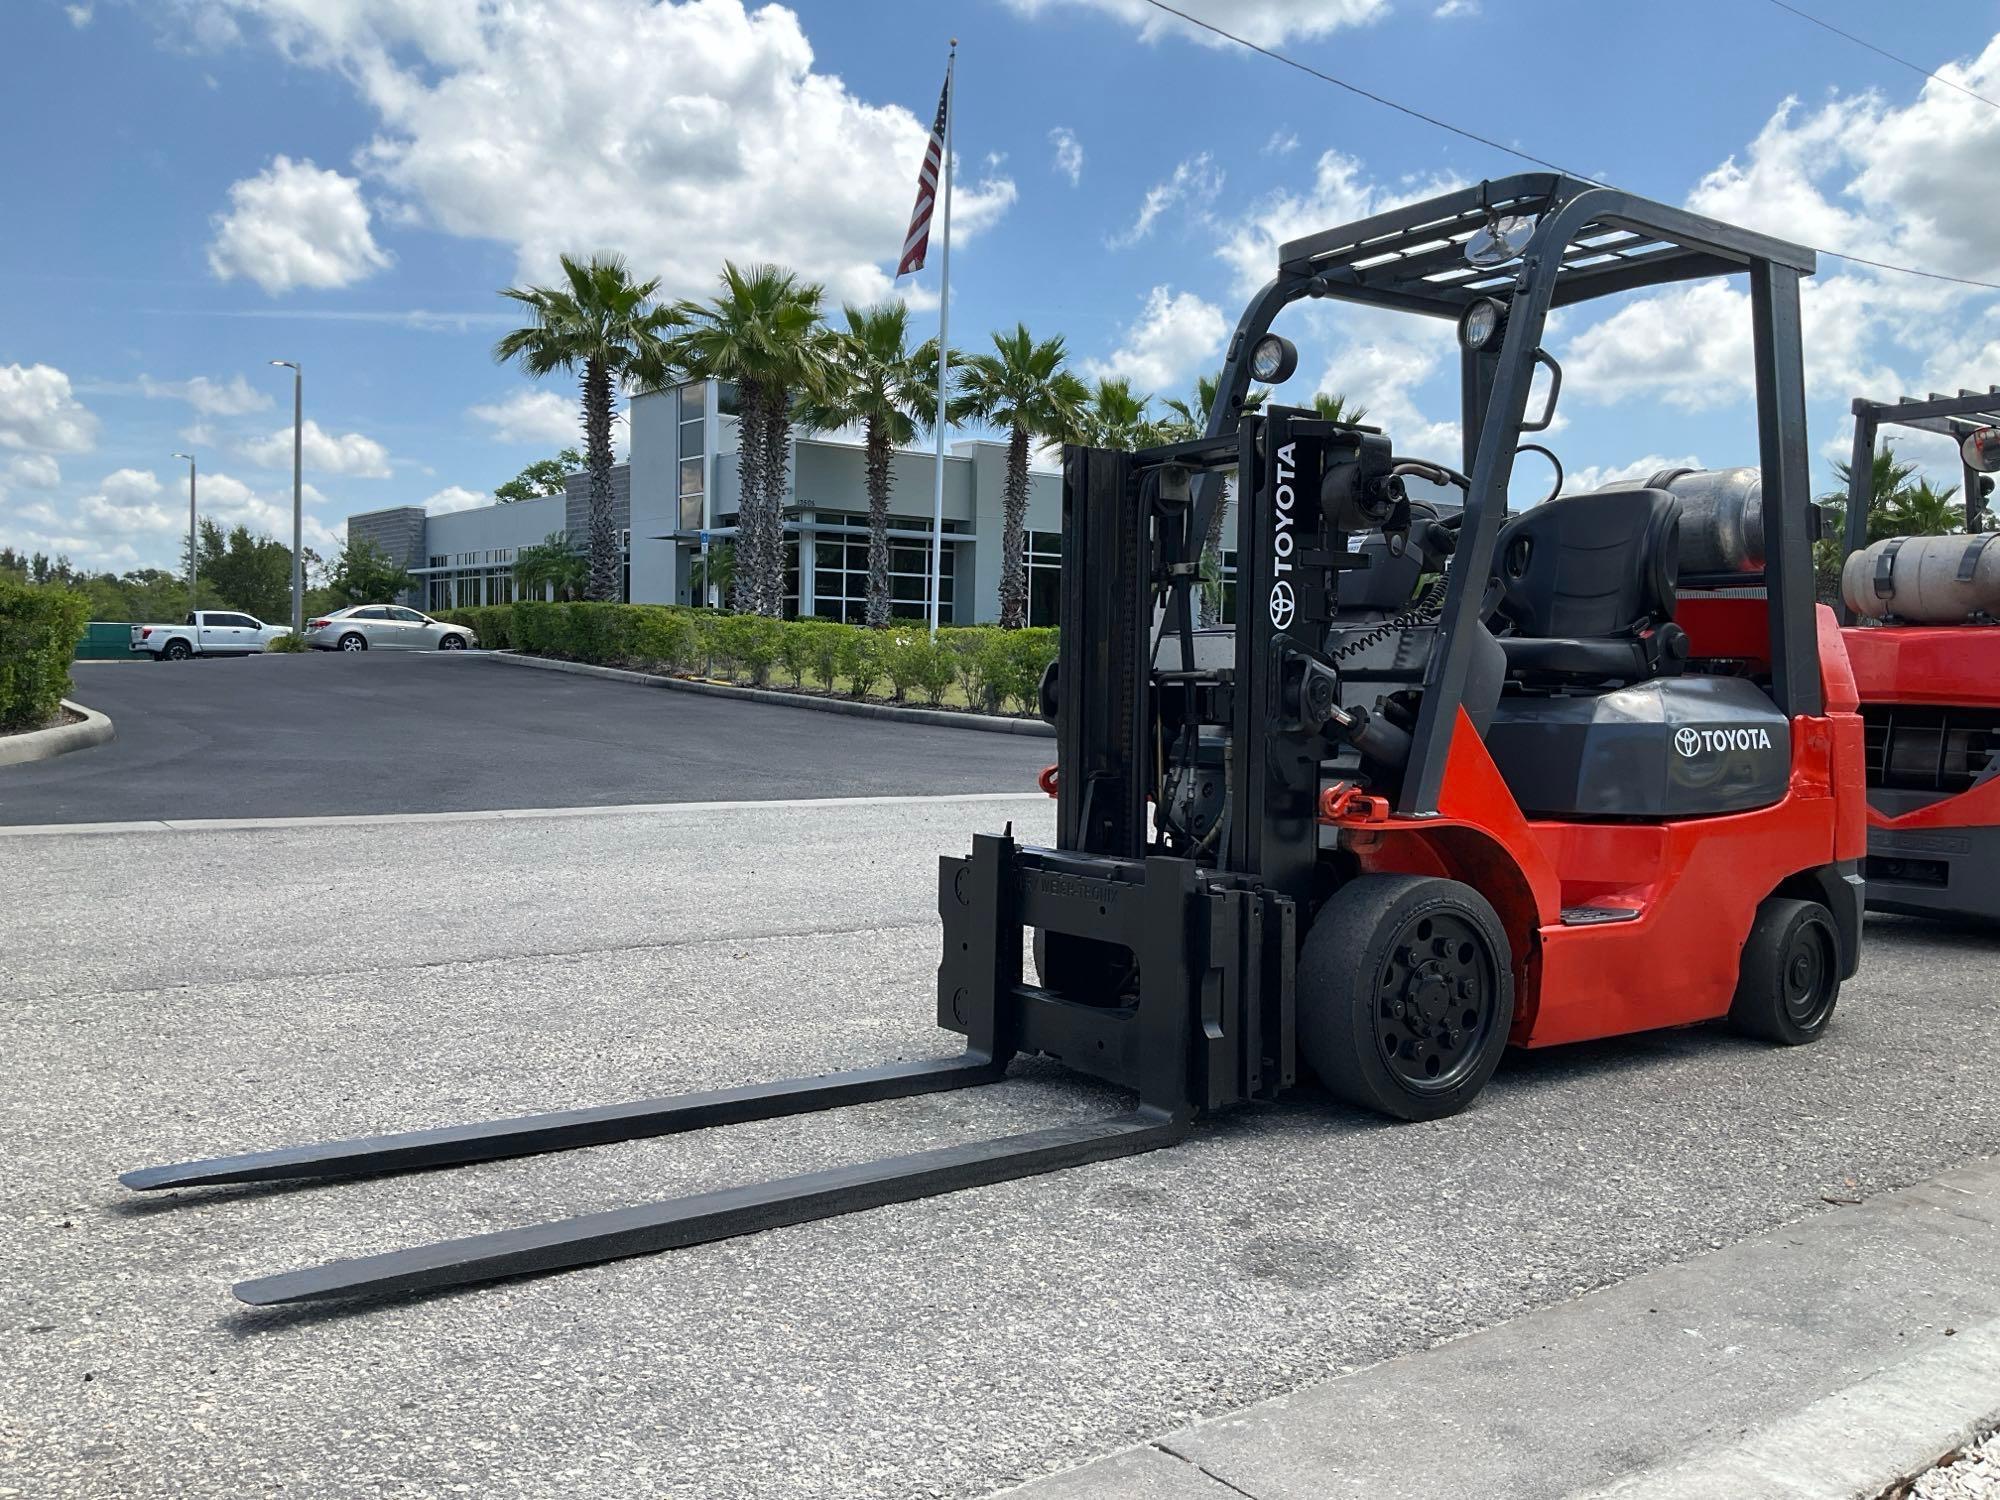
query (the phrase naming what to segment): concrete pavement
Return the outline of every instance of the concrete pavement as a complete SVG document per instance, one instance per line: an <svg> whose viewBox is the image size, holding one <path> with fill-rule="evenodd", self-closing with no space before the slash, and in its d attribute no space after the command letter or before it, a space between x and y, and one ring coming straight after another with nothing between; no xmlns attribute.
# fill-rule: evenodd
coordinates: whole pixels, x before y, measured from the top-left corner
<svg viewBox="0 0 2000 1500"><path fill-rule="evenodd" d="M0 838L0 888L10 892L0 1033L10 1170L0 1181L0 1484L38 1495L288 1494L746 1498L978 1496L1736 1244L2000 1151L2000 1008L1993 1005L1994 939L1874 920L1864 968L1824 1044L1787 1052L1701 1029L1510 1060L1473 1112L1435 1125L1391 1127L1311 1096L1210 1121L1171 1151L587 1271L344 1313L241 1310L229 1281L324 1260L1117 1111L1122 1097L1028 1060L992 1088L690 1136L343 1186L134 1199L115 1185L118 1170L200 1154L731 1084L954 1049L930 1024L936 855L1011 817L1025 838L1048 837L1048 802L664 811L563 818ZM1385 1445L1429 1442L1436 1416L1416 1409L1379 1436Z"/></svg>

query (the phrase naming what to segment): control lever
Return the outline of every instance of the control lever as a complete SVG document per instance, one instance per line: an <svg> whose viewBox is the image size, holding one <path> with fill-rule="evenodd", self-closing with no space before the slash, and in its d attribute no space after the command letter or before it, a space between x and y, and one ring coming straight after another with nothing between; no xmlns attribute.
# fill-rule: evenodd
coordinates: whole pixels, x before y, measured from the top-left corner
<svg viewBox="0 0 2000 1500"><path fill-rule="evenodd" d="M1389 721L1360 707L1344 708L1335 705L1326 718L1340 736L1356 747L1365 759L1382 766L1395 767L1407 764L1414 743L1409 733Z"/></svg>
<svg viewBox="0 0 2000 1500"><path fill-rule="evenodd" d="M1403 729L1361 707L1343 708L1338 701L1338 676L1334 669L1310 656L1290 652L1284 663L1282 704L1297 727L1307 730L1330 730L1356 747L1366 760L1385 766L1405 765L1412 750L1412 737Z"/></svg>

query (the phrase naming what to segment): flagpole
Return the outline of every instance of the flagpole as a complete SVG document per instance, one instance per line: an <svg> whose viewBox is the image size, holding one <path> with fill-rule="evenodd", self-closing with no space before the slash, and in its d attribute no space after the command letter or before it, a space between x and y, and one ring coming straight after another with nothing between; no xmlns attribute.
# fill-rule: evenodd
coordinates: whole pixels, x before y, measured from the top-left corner
<svg viewBox="0 0 2000 1500"><path fill-rule="evenodd" d="M955 116L954 86L956 38L951 41L945 90L945 131L943 159L942 241L938 351L938 402L935 426L936 437L933 528L928 619L930 636L935 640L940 624L943 518L949 352L948 339L950 227L953 163L952 141Z"/></svg>

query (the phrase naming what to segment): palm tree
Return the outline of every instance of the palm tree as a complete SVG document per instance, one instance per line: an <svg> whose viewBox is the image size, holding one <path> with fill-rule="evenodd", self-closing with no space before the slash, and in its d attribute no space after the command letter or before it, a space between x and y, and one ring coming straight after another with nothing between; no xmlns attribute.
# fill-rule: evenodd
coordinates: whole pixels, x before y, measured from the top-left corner
<svg viewBox="0 0 2000 1500"><path fill-rule="evenodd" d="M1343 393L1317 392L1313 398L1313 409L1318 419L1339 424L1358 424L1367 416L1366 409L1357 406L1350 407Z"/></svg>
<svg viewBox="0 0 2000 1500"><path fill-rule="evenodd" d="M1870 478L1867 540L1872 542L1903 534L1890 519L1909 481L1918 471L1918 464L1901 460L1890 444L1884 443L1873 455ZM1821 496L1819 502L1828 522L1828 540L1836 550L1842 547L1851 473L1851 464L1838 461L1833 465L1839 488Z"/></svg>
<svg viewBox="0 0 2000 1500"><path fill-rule="evenodd" d="M493 349L497 362L515 361L537 378L559 371L581 372L582 415L589 482L588 598L615 601L622 593L622 571L611 485L614 384L620 381L663 383L667 372L665 336L678 320L674 311L653 301L659 280L634 283L622 258L603 254L582 261L563 254L559 261L565 284L557 287L508 287L501 294L534 309L535 321L504 336Z"/></svg>
<svg viewBox="0 0 2000 1500"><path fill-rule="evenodd" d="M872 628L886 627L891 621L889 530L893 448L909 444L934 423L937 404L937 341L931 340L913 350L908 347L909 315L906 304L893 302L863 310L850 305L843 308L846 327L835 331L830 342L829 375L822 395L801 403L797 419L810 430L863 427L868 517L868 567L865 623Z"/></svg>
<svg viewBox="0 0 2000 1500"><path fill-rule="evenodd" d="M725 540L710 543L708 550L694 559L690 574L691 594L697 606L707 605L710 590L714 591L718 599L727 600L736 578L736 561L735 548Z"/></svg>
<svg viewBox="0 0 2000 1500"><path fill-rule="evenodd" d="M970 355L960 366L959 390L969 414L1008 430L1009 438L1005 476L999 625L1006 630L1026 625L1028 595L1025 550L1025 525L1031 438L1053 443L1072 440L1081 428L1090 392L1083 382L1064 368L1067 356L1065 341L1059 336L1037 342L1023 323L1012 332L993 334L994 353Z"/></svg>
<svg viewBox="0 0 2000 1500"><path fill-rule="evenodd" d="M1935 490L1927 479L1897 490L1887 506L1878 506L1871 509L1871 522L1878 513L1884 521L1888 536L1931 536L1955 533L1964 530L1964 509L1957 501L1959 490L1957 484Z"/></svg>
<svg viewBox="0 0 2000 1500"><path fill-rule="evenodd" d="M1191 398L1168 398L1163 402L1168 414L1161 426L1166 441L1187 441L1206 436L1220 385L1220 372L1199 377ZM1212 512L1200 562L1203 578L1218 580L1217 588L1204 587L1201 599L1201 623L1205 628L1220 623L1220 589L1222 541L1234 482L1225 478L1218 502ZM1257 411L1269 397L1269 390L1248 389L1241 409L1245 412Z"/></svg>
<svg viewBox="0 0 2000 1500"><path fill-rule="evenodd" d="M583 594L589 581L587 563L573 551L566 531L550 532L543 542L522 547L517 550L513 570L516 588L522 598L543 598L547 593L560 600L574 599Z"/></svg>
<svg viewBox="0 0 2000 1500"><path fill-rule="evenodd" d="M1129 378L1100 378L1091 392L1089 406L1084 414L1078 440L1094 447L1127 450L1151 445L1160 425L1149 420L1145 412L1151 397L1134 395Z"/></svg>
<svg viewBox="0 0 2000 1500"><path fill-rule="evenodd" d="M722 294L707 304L681 302L675 310L685 329L671 344L672 361L692 378L734 382L738 397L738 471L741 491L736 532L734 602L739 611L782 615L785 572L783 514L794 395L816 396L824 389L827 364L826 331L821 319L823 288L780 266L760 265L744 269L727 261L721 278Z"/></svg>

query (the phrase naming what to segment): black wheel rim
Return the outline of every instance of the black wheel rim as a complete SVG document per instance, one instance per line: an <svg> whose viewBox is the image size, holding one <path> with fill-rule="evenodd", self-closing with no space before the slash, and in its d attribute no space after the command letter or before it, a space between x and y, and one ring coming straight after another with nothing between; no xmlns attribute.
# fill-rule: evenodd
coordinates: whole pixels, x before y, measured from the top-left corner
<svg viewBox="0 0 2000 1500"><path fill-rule="evenodd" d="M1375 1033L1380 1054L1400 1084L1414 1092L1441 1092L1455 1087L1478 1066L1497 1021L1498 979L1485 938L1469 920L1455 914L1435 912L1414 917L1396 934L1375 979Z"/></svg>
<svg viewBox="0 0 2000 1500"><path fill-rule="evenodd" d="M1781 980L1783 1005L1788 1018L1802 1029L1813 1029L1824 1021L1832 1000L1833 955L1830 935L1818 922L1804 921L1793 930L1785 950Z"/></svg>

